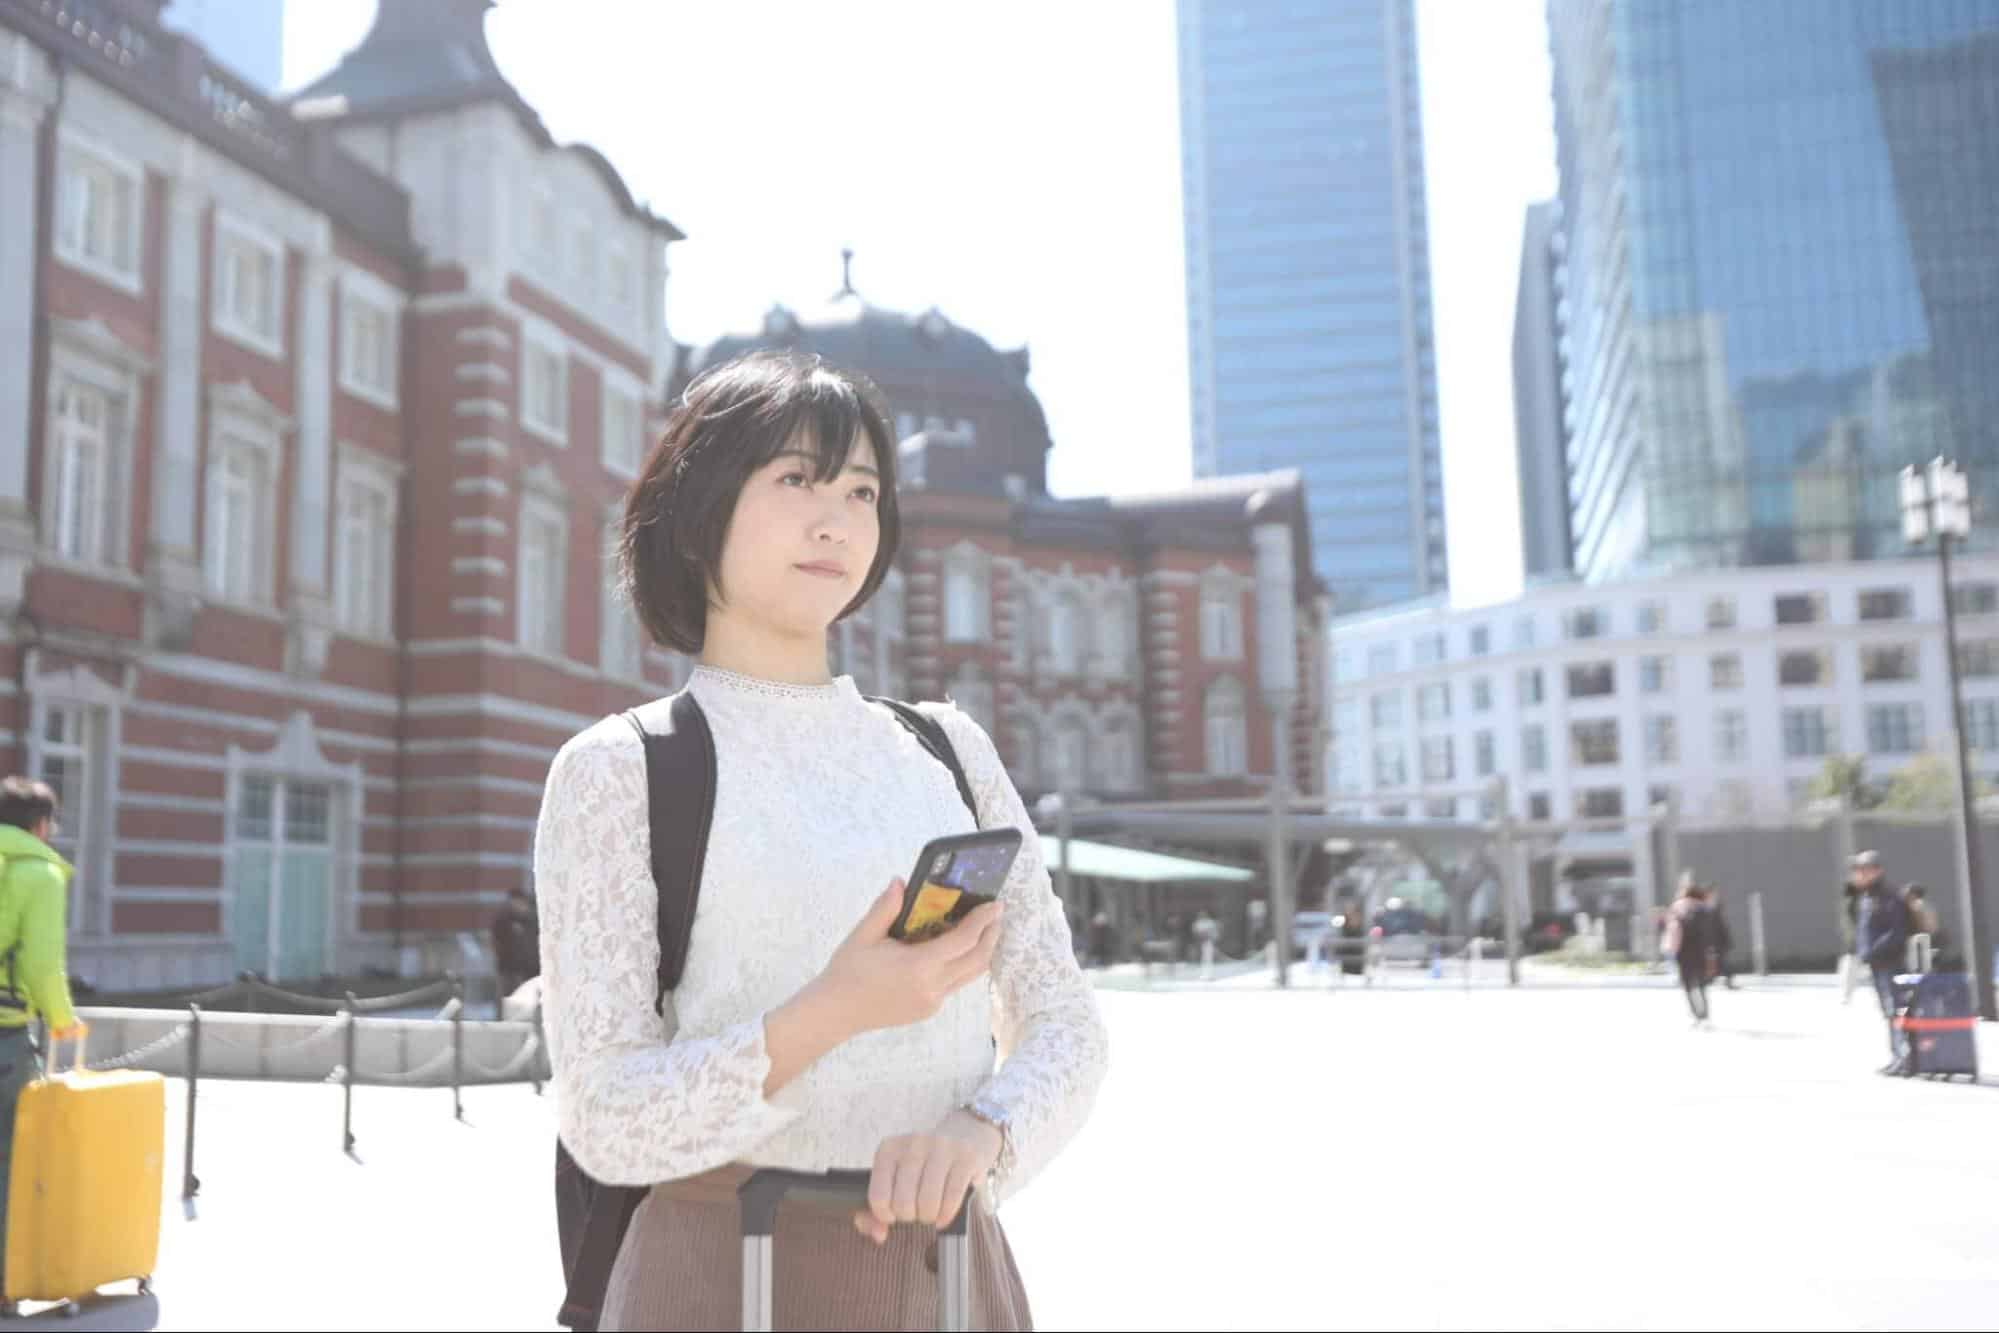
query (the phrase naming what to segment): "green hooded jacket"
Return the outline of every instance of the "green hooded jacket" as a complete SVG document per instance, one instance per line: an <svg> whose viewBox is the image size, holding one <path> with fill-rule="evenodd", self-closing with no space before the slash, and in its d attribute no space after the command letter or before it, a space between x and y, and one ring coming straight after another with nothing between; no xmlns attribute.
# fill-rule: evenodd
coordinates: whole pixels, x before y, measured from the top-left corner
<svg viewBox="0 0 1999 1333"><path fill-rule="evenodd" d="M46 843L18 826L0 824L0 1028L24 1026L35 1013L56 1030L72 1025L75 1018L65 965L67 889L74 869Z"/></svg>

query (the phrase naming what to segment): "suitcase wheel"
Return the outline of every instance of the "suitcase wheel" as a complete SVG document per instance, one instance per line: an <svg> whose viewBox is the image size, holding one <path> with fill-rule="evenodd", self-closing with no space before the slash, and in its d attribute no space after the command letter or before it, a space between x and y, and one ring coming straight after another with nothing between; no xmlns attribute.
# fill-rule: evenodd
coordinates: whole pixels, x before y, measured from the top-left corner
<svg viewBox="0 0 1999 1333"><path fill-rule="evenodd" d="M152 1291L152 1278L149 1276L137 1279L137 1292L141 1295L149 1295Z"/></svg>

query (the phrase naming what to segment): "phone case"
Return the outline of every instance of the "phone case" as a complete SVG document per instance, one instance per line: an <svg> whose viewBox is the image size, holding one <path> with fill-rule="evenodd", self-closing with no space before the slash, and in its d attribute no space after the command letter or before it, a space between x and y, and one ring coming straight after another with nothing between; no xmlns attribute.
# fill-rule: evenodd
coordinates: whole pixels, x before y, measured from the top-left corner
<svg viewBox="0 0 1999 1333"><path fill-rule="evenodd" d="M902 906L889 932L892 938L915 942L945 932L977 906L998 896L1019 852L1023 837L1018 830L1007 828L935 839L925 846L906 885Z"/></svg>

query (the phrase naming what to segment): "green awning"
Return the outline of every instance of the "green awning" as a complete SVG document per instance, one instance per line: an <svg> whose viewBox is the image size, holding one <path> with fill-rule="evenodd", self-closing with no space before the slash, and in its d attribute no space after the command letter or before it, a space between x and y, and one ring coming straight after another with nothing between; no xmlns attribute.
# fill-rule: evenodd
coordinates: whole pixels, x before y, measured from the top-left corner
<svg viewBox="0 0 1999 1333"><path fill-rule="evenodd" d="M1074 838L1069 845L1069 870L1072 875L1133 882L1242 882L1255 878L1251 870ZM1052 876L1061 864L1063 840L1057 835L1040 834L1044 862Z"/></svg>

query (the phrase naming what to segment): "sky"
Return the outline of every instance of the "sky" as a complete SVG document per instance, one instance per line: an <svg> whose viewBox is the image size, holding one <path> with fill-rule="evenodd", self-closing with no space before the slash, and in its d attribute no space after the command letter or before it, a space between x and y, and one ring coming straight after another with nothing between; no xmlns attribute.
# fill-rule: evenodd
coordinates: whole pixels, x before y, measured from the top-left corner
<svg viewBox="0 0 1999 1333"><path fill-rule="evenodd" d="M1175 8L1171 0L1016 0L1003 6L886 0L837 5L769 0L753 5L669 0L501 0L486 21L499 66L562 142L583 141L606 153L637 196L689 235L669 251L668 326L683 343L756 327L771 305L812 306L839 288L841 248L854 248L854 286L873 304L912 312L933 307L1002 348L1026 345L1054 439L1049 487L1063 496L1146 491L1184 485L1191 475ZM1447 526L1456 603L1475 606L1517 594L1521 567L1511 385L1511 332L1524 208L1556 189L1543 0L1417 0ZM293 89L324 72L366 34L377 0L288 0L283 85Z"/></svg>

